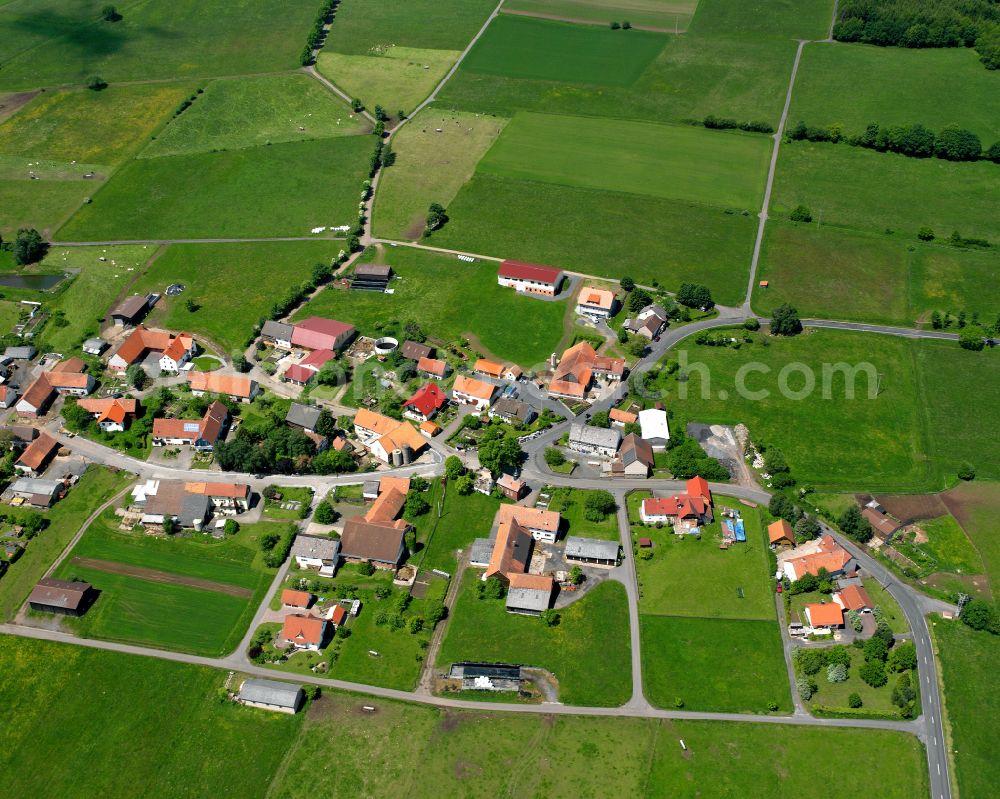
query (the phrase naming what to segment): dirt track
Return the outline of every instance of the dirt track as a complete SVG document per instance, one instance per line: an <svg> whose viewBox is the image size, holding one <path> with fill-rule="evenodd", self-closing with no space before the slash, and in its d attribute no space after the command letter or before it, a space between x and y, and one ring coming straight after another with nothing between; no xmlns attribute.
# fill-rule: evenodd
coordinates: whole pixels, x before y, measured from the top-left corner
<svg viewBox="0 0 1000 799"><path fill-rule="evenodd" d="M135 577L149 581L177 585L181 585L205 590L214 591L241 598L249 598L254 594L251 590L237 586L208 580L165 572L147 568L98 559L73 557L72 562L81 566L113 574L118 574Z"/></svg>

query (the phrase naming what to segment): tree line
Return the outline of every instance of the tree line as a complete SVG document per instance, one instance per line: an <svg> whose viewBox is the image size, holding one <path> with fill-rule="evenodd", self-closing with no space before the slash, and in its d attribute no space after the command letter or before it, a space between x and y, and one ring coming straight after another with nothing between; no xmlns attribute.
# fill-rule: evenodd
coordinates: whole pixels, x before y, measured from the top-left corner
<svg viewBox="0 0 1000 799"><path fill-rule="evenodd" d="M305 67L313 62L313 53L323 43L324 26L340 0L324 0L318 10L300 57L300 63Z"/></svg>
<svg viewBox="0 0 1000 799"><path fill-rule="evenodd" d="M1000 6L993 0L962 0L955 2L936 0L843 0L839 7L838 17L833 30L833 38L840 41L913 48L974 47L986 69L1000 69Z"/></svg>

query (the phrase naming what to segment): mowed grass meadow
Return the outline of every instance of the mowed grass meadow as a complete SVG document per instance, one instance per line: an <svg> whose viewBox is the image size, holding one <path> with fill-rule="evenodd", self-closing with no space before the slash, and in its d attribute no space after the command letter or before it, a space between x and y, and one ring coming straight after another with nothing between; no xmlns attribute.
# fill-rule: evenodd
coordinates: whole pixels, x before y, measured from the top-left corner
<svg viewBox="0 0 1000 799"><path fill-rule="evenodd" d="M362 182L367 176L369 159L375 143L372 137L353 136L334 139L289 143L231 151L142 159L130 162L58 232L59 239L72 241L136 239L269 237L307 235L312 227L352 224L356 218Z"/></svg>
<svg viewBox="0 0 1000 799"><path fill-rule="evenodd" d="M659 28L670 32L681 33L686 30L698 5L698 0L514 0L504 3L503 10L507 12L518 12L531 15L563 17L577 21L585 21L606 25L612 20L627 20L634 26Z"/></svg>
<svg viewBox="0 0 1000 799"><path fill-rule="evenodd" d="M477 166L478 171L500 177L539 181L561 185L617 191L744 209L759 207L772 144L764 136L722 133L701 128L662 125L630 121L520 113L515 116Z"/></svg>
<svg viewBox="0 0 1000 799"><path fill-rule="evenodd" d="M407 248L387 247L367 253L363 261L389 264L400 278L390 284L394 294L355 292L336 286L325 288L295 314L295 320L318 315L354 324L362 335L378 335L378 326L391 320L417 322L427 335L449 342L469 334L477 338L481 346L500 359L516 362L530 368L544 361L562 340L566 302L549 302L519 295L512 290L497 285L497 263L491 262L465 263L454 257Z"/></svg>

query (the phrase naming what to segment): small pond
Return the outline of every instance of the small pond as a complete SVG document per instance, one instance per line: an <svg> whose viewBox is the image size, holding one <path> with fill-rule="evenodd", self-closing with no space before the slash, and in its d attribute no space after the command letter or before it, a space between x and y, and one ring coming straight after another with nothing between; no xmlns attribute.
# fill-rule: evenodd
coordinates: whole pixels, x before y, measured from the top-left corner
<svg viewBox="0 0 1000 799"><path fill-rule="evenodd" d="M51 289L66 277L62 274L1 274L0 279L0 287L5 287L44 291Z"/></svg>

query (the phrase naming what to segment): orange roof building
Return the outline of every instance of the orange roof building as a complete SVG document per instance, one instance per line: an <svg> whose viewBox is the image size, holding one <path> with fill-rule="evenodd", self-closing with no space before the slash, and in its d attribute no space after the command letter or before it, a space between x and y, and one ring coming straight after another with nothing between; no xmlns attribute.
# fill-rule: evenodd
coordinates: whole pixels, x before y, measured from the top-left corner
<svg viewBox="0 0 1000 799"><path fill-rule="evenodd" d="M394 451L405 454L408 449L411 457L417 456L427 445L427 441L410 423L394 419L366 409L359 409L354 419L355 431L361 441L375 457L386 463L390 462Z"/></svg>
<svg viewBox="0 0 1000 799"><path fill-rule="evenodd" d="M582 341L565 351L554 371L547 391L553 396L580 399L584 397L595 377L605 377L610 380L621 380L625 372L625 360L621 358L616 359L599 355L587 341Z"/></svg>
<svg viewBox="0 0 1000 799"><path fill-rule="evenodd" d="M128 421L136 415L138 408L138 401L133 398L100 398L98 399L79 399L77 405L92 414L95 418L99 427L106 431L124 431Z"/></svg>
<svg viewBox="0 0 1000 799"><path fill-rule="evenodd" d="M843 619L843 611L841 607L834 603L815 603L805 606L804 611L807 619L810 626L815 628L832 627L842 627L844 622Z"/></svg>
<svg viewBox="0 0 1000 799"><path fill-rule="evenodd" d="M637 414L617 408L611 408L609 411L609 418L611 422L623 425L637 422L638 418Z"/></svg>
<svg viewBox="0 0 1000 799"><path fill-rule="evenodd" d="M665 498L648 498L643 500L640 509L640 517L645 524L657 523L683 524L687 527L712 522L712 513L713 499L707 481L698 475L686 481L686 492Z"/></svg>
<svg viewBox="0 0 1000 799"><path fill-rule="evenodd" d="M533 539L551 543L555 541L558 535L562 519L558 512L541 509L509 504L502 504L498 510L497 517L499 524L514 522L531 533Z"/></svg>
<svg viewBox="0 0 1000 799"><path fill-rule="evenodd" d="M864 612L872 610L874 605L864 588L852 584L846 586L833 594L832 598L845 612L853 610L860 612Z"/></svg>
<svg viewBox="0 0 1000 799"><path fill-rule="evenodd" d="M290 589L283 589L281 596L281 604L288 607L308 608L312 601L312 593Z"/></svg>
<svg viewBox="0 0 1000 799"><path fill-rule="evenodd" d="M189 334L181 333L176 337L167 331L151 330L142 325L138 325L109 359L108 366L111 370L124 371L129 366L142 360L151 352L162 353L170 348L177 338L180 342L179 346L190 354L194 348L194 340Z"/></svg>
<svg viewBox="0 0 1000 799"><path fill-rule="evenodd" d="M506 583L511 573L525 573L529 567L533 540L531 534L515 521L511 520L507 522L501 522L494 544L489 564L484 575L484 580L496 576Z"/></svg>
<svg viewBox="0 0 1000 799"><path fill-rule="evenodd" d="M292 614L285 617L280 637L287 645L299 649L319 650L325 642L328 624L325 620L305 614Z"/></svg>
<svg viewBox="0 0 1000 799"><path fill-rule="evenodd" d="M786 544L794 545L794 532L792 526L784 518L771 523L768 527L769 542L771 545Z"/></svg>
<svg viewBox="0 0 1000 799"><path fill-rule="evenodd" d="M807 573L818 576L821 570L825 570L829 576L835 577L856 572L857 563L851 554L837 543L831 536L826 535L817 540L808 542L804 545L788 552L782 563L782 569L790 581L795 581Z"/></svg>
<svg viewBox="0 0 1000 799"><path fill-rule="evenodd" d="M486 375L493 378L499 379L503 376L504 370L504 365L482 358L477 360L473 367L474 372Z"/></svg>
<svg viewBox="0 0 1000 799"><path fill-rule="evenodd" d="M443 360L426 357L420 357L417 363L417 371L430 376L439 378L443 378L447 376L449 369L447 362Z"/></svg>
<svg viewBox="0 0 1000 799"><path fill-rule="evenodd" d="M15 463L15 469L30 474L38 474L42 472L59 448L59 441L41 431L38 436L26 448Z"/></svg>
<svg viewBox="0 0 1000 799"><path fill-rule="evenodd" d="M227 396L236 401L248 403L260 392L257 382L247 376L238 374L215 372L191 372L188 378L192 393L199 396L205 393L212 393Z"/></svg>
<svg viewBox="0 0 1000 799"><path fill-rule="evenodd" d="M452 397L456 402L473 405L479 410L487 409L497 391L497 385L463 375L459 375L455 380L452 389Z"/></svg>
<svg viewBox="0 0 1000 799"><path fill-rule="evenodd" d="M616 299L613 291L590 286L583 286L578 295L576 313L582 315L605 319L613 315Z"/></svg>

